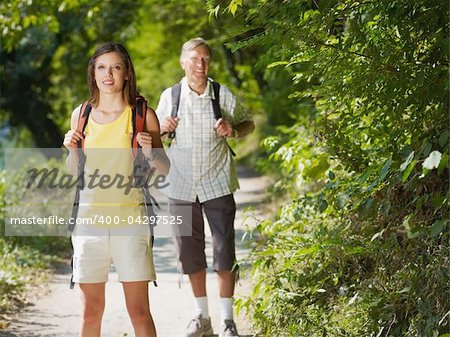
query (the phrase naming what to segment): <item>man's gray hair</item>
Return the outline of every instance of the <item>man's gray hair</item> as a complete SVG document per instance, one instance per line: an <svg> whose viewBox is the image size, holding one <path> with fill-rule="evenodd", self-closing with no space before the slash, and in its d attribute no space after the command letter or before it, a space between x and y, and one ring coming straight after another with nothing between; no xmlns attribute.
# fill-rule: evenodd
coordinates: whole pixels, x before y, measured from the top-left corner
<svg viewBox="0 0 450 337"><path fill-rule="evenodd" d="M181 59L190 51L198 47L199 46L203 46L207 49L210 56L211 56L211 50L207 42L202 38L201 39L200 37L189 40L183 44L181 49L180 58Z"/></svg>

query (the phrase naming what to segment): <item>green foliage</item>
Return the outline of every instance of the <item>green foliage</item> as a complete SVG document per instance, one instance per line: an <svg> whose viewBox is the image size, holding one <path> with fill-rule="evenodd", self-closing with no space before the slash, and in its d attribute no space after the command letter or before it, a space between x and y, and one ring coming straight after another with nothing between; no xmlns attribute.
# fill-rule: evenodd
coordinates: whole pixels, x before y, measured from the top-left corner
<svg viewBox="0 0 450 337"><path fill-rule="evenodd" d="M4 170L0 172L0 251L2 257L0 260L0 313L5 314L15 312L27 302L27 294L33 286L38 286L43 283L48 275L48 271L52 264L60 258L68 258L70 251L70 241L66 238L44 237L20 237L4 236L5 228L6 207L8 201L5 197L5 172ZM2 318L0 314L0 322ZM10 197L10 190L8 194Z"/></svg>
<svg viewBox="0 0 450 337"><path fill-rule="evenodd" d="M298 1L284 1L282 7L271 1L242 1L242 8L229 7L241 25L231 46L236 51L265 48L265 55L259 59L257 66L265 65L264 75L267 79L275 68L291 75L295 90L289 96L301 104L289 116L294 123L283 122L263 144L271 156L262 165L276 167L279 175L278 187L289 193L293 201L281 208L276 221L265 221L255 229L263 239L254 249L251 264L256 286L252 295L240 304L253 312L256 325L264 336L436 336L448 331L449 285L448 261L449 247L449 121L448 50L449 17L448 3L443 1Z"/></svg>
<svg viewBox="0 0 450 337"><path fill-rule="evenodd" d="M35 145L39 147L57 147L61 146L63 130L69 128L70 114L75 107L87 98L86 75L87 63L91 53L99 43L110 41L126 41L131 32L126 29L133 19L135 11L139 6L139 1L132 6L126 1L116 1L112 2L80 0L62 1L42 1L36 2L19 0L0 3L0 21L2 25L0 58L3 60L0 69L0 85L4 94L0 104L0 111L2 111L2 123L13 128L12 135L16 129L26 128L32 136Z"/></svg>
<svg viewBox="0 0 450 337"><path fill-rule="evenodd" d="M264 336L435 336L446 331L449 322L445 317L448 310L449 278L447 267L449 252L444 243L436 244L433 239L409 240L400 229L384 229L380 234L370 221L361 220L355 225L355 219L342 217L321 212L315 198L300 198L283 207L277 221L266 221L255 229L264 239L253 252L251 273L256 283L250 297L240 300L238 305L252 311L257 330Z"/></svg>

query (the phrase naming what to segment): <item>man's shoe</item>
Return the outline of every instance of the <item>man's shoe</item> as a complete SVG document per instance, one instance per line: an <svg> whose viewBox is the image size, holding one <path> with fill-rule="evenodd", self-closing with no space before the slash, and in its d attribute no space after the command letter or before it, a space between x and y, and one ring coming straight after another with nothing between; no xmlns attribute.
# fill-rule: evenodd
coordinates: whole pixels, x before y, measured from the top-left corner
<svg viewBox="0 0 450 337"><path fill-rule="evenodd" d="M235 323L233 320L225 320L220 329L219 337L239 337Z"/></svg>
<svg viewBox="0 0 450 337"><path fill-rule="evenodd" d="M213 330L211 324L211 319L209 318L204 318L200 315L198 316L197 316L189 322L187 329L186 337L201 337L212 336L213 334Z"/></svg>

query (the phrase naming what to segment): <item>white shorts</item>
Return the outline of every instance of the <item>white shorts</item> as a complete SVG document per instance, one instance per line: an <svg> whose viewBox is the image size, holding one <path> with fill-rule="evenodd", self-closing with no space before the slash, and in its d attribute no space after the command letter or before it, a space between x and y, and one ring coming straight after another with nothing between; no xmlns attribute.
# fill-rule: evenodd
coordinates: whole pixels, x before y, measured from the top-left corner
<svg viewBox="0 0 450 337"><path fill-rule="evenodd" d="M72 242L74 250L73 259L73 282L78 283L100 283L107 282L110 268L112 262L117 272L119 281L122 282L145 281L154 281L156 277L153 260L152 250L148 225L142 226L133 226L133 228L127 228L126 233L123 229L105 228L86 229L88 228L77 225L72 236Z"/></svg>

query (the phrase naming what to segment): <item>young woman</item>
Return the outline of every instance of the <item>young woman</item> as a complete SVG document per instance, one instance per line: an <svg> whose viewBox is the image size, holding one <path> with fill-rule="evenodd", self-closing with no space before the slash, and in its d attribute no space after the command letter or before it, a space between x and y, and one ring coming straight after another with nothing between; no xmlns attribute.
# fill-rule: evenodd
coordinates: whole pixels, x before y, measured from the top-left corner
<svg viewBox="0 0 450 337"><path fill-rule="evenodd" d="M111 260L123 285L127 309L135 332L135 337L152 337L157 335L150 311L148 293L148 282L156 279L154 268L148 224L142 224L141 218L144 214L142 209L143 197L142 190L134 188L130 191L123 188L123 184L101 184L97 181L81 189L77 223L71 238L74 247L73 264L73 281L80 285L83 307L80 337L101 337L101 322L105 304L105 288ZM85 182L90 177L98 177L100 181L110 182L119 177L130 177L133 173L133 157L131 145L131 139L133 135L132 112L136 107L136 77L133 65L127 50L119 43L107 43L96 50L90 60L88 67L89 102L92 107L84 133L77 130L81 107L77 107L72 113L70 130L65 134L64 145L69 151L68 166L76 169L78 160L77 145L84 138L84 151L86 158L84 173ZM153 110L148 108L144 131L137 134L137 141L141 146L144 157L159 174L168 174L169 162L164 152L160 137L159 122Z"/></svg>

